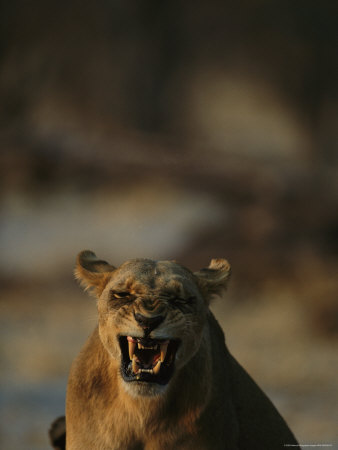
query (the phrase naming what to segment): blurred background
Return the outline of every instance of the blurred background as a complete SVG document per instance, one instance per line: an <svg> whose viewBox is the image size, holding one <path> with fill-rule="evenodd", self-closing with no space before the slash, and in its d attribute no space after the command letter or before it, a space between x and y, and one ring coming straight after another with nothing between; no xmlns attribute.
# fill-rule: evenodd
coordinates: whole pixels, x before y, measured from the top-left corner
<svg viewBox="0 0 338 450"><path fill-rule="evenodd" d="M213 1L176 2L100 0L94 1L2 1L0 16L0 244L1 320L0 362L0 448L7 449L48 449L47 431L51 421L63 412L69 365L96 324L95 301L82 293L71 276L76 254L87 247L116 266L133 257L176 259L194 270L208 265L212 257L226 257L233 266L233 275L227 295L212 306L224 330L230 350L271 398L303 444L327 443L338 449L338 362L338 277L338 95L337 48L338 8L335 1L254 0L241 2Z"/></svg>

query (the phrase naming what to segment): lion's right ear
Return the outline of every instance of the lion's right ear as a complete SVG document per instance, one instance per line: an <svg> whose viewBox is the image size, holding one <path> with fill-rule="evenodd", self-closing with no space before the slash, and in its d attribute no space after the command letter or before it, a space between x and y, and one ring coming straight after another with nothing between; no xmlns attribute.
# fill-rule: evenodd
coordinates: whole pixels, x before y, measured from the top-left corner
<svg viewBox="0 0 338 450"><path fill-rule="evenodd" d="M96 257L95 253L89 250L84 250L78 254L76 262L76 266L74 272L75 276L80 282L82 286L84 286L85 290L93 288L95 294L99 296L102 292L108 281L112 272L115 271L115 267L106 262L107 261L100 260Z"/></svg>

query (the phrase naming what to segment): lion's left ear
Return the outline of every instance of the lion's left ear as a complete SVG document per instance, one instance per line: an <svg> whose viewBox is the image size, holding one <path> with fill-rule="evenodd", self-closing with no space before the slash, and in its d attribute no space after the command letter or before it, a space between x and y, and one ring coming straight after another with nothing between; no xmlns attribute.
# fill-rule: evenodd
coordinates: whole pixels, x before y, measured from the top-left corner
<svg viewBox="0 0 338 450"><path fill-rule="evenodd" d="M96 257L95 253L89 250L85 250L80 252L77 257L75 270L74 272L75 276L85 288L85 290L93 288L95 294L98 296L101 294L109 279L111 274L111 272L115 271L115 267L106 262L107 261L100 260Z"/></svg>
<svg viewBox="0 0 338 450"><path fill-rule="evenodd" d="M204 268L199 271L194 273L197 280L197 283L201 291L208 303L209 303L213 295L220 295L227 287L228 282L231 274L231 267L228 261L224 259L212 259L208 267L209 268Z"/></svg>

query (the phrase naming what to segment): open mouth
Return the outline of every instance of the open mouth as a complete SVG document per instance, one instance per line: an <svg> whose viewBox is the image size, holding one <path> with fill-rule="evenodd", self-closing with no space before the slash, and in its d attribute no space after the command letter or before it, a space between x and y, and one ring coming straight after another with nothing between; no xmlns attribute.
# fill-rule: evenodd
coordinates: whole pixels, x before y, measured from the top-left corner
<svg viewBox="0 0 338 450"><path fill-rule="evenodd" d="M138 338L130 336L120 336L119 341L122 355L121 372L124 380L128 382L135 381L141 381L161 384L163 385L168 383L173 374L175 357L179 344L179 340L165 340L145 338Z"/></svg>

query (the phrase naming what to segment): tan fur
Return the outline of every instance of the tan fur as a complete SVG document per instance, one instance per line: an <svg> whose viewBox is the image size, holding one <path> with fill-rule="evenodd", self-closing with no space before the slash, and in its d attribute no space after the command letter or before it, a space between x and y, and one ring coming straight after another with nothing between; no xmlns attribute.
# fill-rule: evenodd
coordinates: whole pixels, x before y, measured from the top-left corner
<svg viewBox="0 0 338 450"><path fill-rule="evenodd" d="M99 261L92 252L86 251L80 254L77 261L76 275L88 289L93 289L98 298L99 324L72 366L68 382L66 413L66 450L112 449L117 450L232 449L264 449L271 450L284 448L284 444L296 444L295 439L285 423L270 401L229 353L225 345L223 333L208 307L210 298L225 288L230 274L230 266L224 259L212 260L210 266L194 274L179 264L170 261L130 260L117 269L103 261ZM162 315L166 318L150 335L154 339L169 338L182 340L176 356L174 375L165 387L155 383L125 382L120 373L120 351L117 335L143 336L134 316L134 312L149 316ZM126 290L136 294L132 303L112 298L111 291Z"/></svg>

